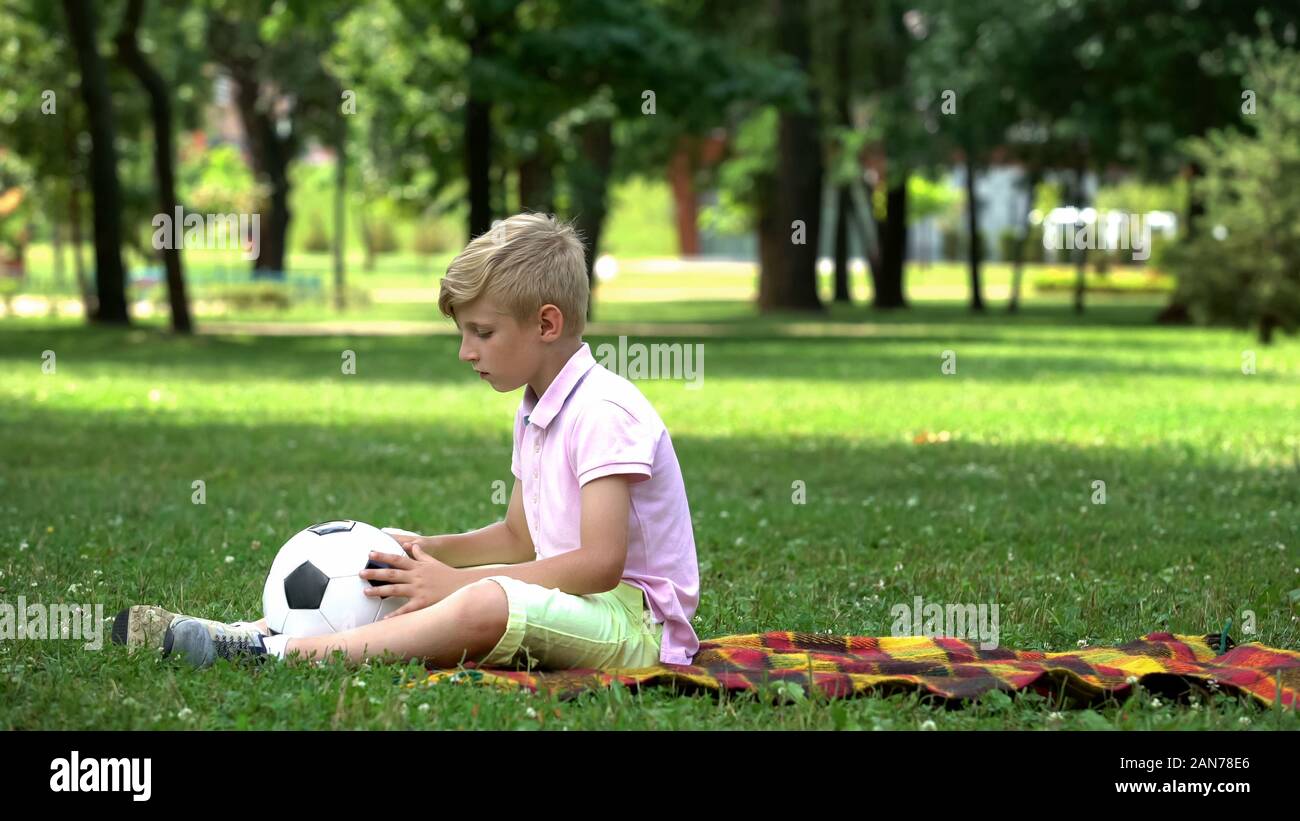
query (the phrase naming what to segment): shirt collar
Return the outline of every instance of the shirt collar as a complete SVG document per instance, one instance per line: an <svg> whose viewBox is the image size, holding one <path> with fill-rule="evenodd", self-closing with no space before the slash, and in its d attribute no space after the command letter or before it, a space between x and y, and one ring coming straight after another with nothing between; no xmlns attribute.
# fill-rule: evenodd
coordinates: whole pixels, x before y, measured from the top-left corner
<svg viewBox="0 0 1300 821"><path fill-rule="evenodd" d="M523 401L523 407L525 414L525 424L534 424L544 429L557 414L578 384L590 369L596 364L588 343L583 342L579 349L574 353L553 380L539 401L531 385L526 385Z"/></svg>

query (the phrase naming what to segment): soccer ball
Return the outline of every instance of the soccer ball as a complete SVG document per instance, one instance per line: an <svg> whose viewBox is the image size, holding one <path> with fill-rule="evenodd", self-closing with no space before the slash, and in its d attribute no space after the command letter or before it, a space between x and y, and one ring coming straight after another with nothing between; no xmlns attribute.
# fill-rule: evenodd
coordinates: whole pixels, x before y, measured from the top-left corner
<svg viewBox="0 0 1300 821"><path fill-rule="evenodd" d="M357 575L362 569L391 567L368 557L371 551L400 554L405 552L393 537L370 525L359 521L342 520L321 523L301 531L288 540L279 551L270 568L263 594L264 615L272 634L286 634L296 637L309 637L344 631L373 622L398 609L408 600L404 597L366 597L363 592L366 585L381 586L390 582L362 579Z"/></svg>

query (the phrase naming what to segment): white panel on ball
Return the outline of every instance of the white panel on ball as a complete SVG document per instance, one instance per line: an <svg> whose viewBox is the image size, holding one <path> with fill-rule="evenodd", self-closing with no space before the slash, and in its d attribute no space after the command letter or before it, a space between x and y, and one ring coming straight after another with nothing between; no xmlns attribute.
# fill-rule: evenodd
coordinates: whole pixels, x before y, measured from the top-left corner
<svg viewBox="0 0 1300 821"><path fill-rule="evenodd" d="M282 633L294 637L304 638L329 634L335 632L332 627L318 610L289 610Z"/></svg>
<svg viewBox="0 0 1300 821"><path fill-rule="evenodd" d="M340 632L374 622L378 615L381 601L377 598L369 598L364 595L364 590L370 586L369 582L356 575L337 578L332 578L327 587L320 606L320 612L325 619L335 630Z"/></svg>

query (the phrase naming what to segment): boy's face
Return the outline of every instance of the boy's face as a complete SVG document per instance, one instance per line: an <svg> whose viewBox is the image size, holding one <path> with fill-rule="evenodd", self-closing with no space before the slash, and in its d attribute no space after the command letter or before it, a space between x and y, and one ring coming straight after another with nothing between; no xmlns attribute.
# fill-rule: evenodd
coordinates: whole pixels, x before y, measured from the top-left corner
<svg viewBox="0 0 1300 821"><path fill-rule="evenodd" d="M512 316L501 310L486 296L455 308L455 317L461 333L460 359L470 363L483 379L499 392L510 392L526 384L539 369L543 348L540 328L525 328Z"/></svg>

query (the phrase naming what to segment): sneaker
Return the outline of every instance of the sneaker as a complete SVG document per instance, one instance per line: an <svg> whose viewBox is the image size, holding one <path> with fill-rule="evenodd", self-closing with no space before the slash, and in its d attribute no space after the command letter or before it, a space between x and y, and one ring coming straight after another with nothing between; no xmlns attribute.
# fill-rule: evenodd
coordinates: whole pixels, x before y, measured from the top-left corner
<svg viewBox="0 0 1300 821"><path fill-rule="evenodd" d="M131 651L144 648L162 652L166 630L176 618L181 617L214 624L222 624L220 622L174 613L160 606L152 605L136 605L124 609L116 615L110 637L114 643L124 645ZM242 628L256 629L251 622L236 622L230 626Z"/></svg>
<svg viewBox="0 0 1300 821"><path fill-rule="evenodd" d="M263 634L253 627L242 627L185 616L178 616L165 631L162 653L164 657L175 654L197 668L205 668L212 665L219 657L233 662L248 659L259 663L267 658L268 652L263 642Z"/></svg>
<svg viewBox="0 0 1300 821"><path fill-rule="evenodd" d="M124 609L116 615L110 637L114 643L124 645L130 650L145 648L158 651L162 650L166 631L178 614L156 605L136 605Z"/></svg>

